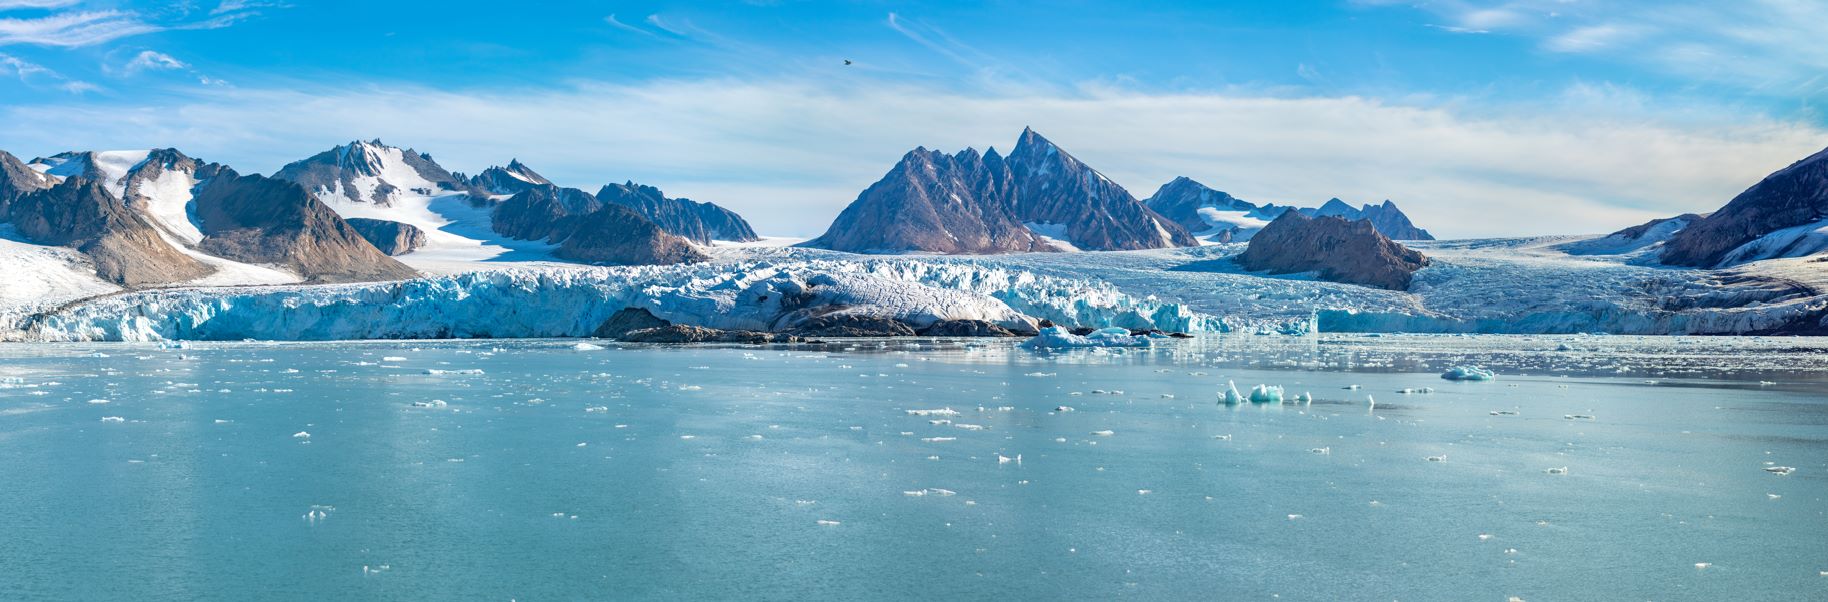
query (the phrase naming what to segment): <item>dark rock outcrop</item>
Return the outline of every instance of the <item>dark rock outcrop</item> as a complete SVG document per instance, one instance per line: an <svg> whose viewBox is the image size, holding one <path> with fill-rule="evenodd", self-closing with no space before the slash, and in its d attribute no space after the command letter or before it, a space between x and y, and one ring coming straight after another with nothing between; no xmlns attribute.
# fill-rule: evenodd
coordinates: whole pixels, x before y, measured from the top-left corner
<svg viewBox="0 0 1828 602"><path fill-rule="evenodd" d="M29 193L50 188L56 183L52 179L38 172L13 155L4 151L0 151L0 223L8 222L10 209L13 202Z"/></svg>
<svg viewBox="0 0 1828 602"><path fill-rule="evenodd" d="M1569 243L1559 246L1562 250L1575 255L1619 255L1655 247L1667 242L1675 234L1706 216L1695 214L1685 214L1674 217L1653 219L1644 223L1617 231L1603 237Z"/></svg>
<svg viewBox="0 0 1828 602"><path fill-rule="evenodd" d="M557 243L571 236L578 224L578 218L603 208L603 202L581 190L544 184L534 186L502 201L492 209L491 223L494 231L512 238L524 240L542 240Z"/></svg>
<svg viewBox="0 0 1828 602"><path fill-rule="evenodd" d="M669 325L630 331L617 338L623 342L676 344L695 343L738 343L745 344L796 343L804 341L801 337L788 334L741 330L723 330L683 325Z"/></svg>
<svg viewBox="0 0 1828 602"><path fill-rule="evenodd" d="M363 238L382 252L390 256L404 255L426 245L426 237L423 231L413 225L386 220L363 218L344 218L348 223Z"/></svg>
<svg viewBox="0 0 1828 602"><path fill-rule="evenodd" d="M140 287L180 282L208 275L212 269L167 243L145 217L108 191L101 182L73 175L55 186L30 192L11 203L10 219L20 234L39 244L69 246L87 255L95 265L99 277L128 287Z"/></svg>
<svg viewBox="0 0 1828 602"><path fill-rule="evenodd" d="M804 337L891 337L916 336L914 329L900 321L884 317L856 314L841 313L816 316L802 321L786 330L787 333Z"/></svg>
<svg viewBox="0 0 1828 602"><path fill-rule="evenodd" d="M540 185L551 185L550 181L516 159L511 161L506 167L492 166L467 179L468 185L482 193L498 195L513 195ZM457 179L462 179L462 174L453 174Z"/></svg>
<svg viewBox="0 0 1828 602"><path fill-rule="evenodd" d="M1740 249L1776 231L1819 223L1828 217L1828 150L1824 150L1773 173L1738 195L1719 210L1675 233L1665 245L1661 255L1661 262L1671 265L1702 267L1719 267L1752 259L1806 255L1820 250L1801 246L1820 243L1805 236L1778 237L1757 248Z"/></svg>
<svg viewBox="0 0 1828 602"><path fill-rule="evenodd" d="M1369 221L1330 216L1311 218L1297 211L1287 211L1253 237L1246 250L1235 258L1238 264L1249 270L1280 274L1314 272L1324 280L1396 290L1406 290L1414 273L1429 264L1428 258L1385 237Z"/></svg>
<svg viewBox="0 0 1828 602"><path fill-rule="evenodd" d="M972 148L950 155L920 147L904 156L894 169L866 190L840 214L825 234L804 246L856 252L932 252L954 254L978 254L1065 250L1047 241L1028 225L1061 234L1065 243L1086 250L1144 249L1198 244L1185 229L1150 210L1121 187L1030 130L1025 130L1014 151L1007 159L992 149L980 155Z"/></svg>
<svg viewBox="0 0 1828 602"><path fill-rule="evenodd" d="M920 336L939 337L1015 337L1025 335L1002 327L994 323L980 320L960 319L962 320L940 320L915 332Z"/></svg>
<svg viewBox="0 0 1828 602"><path fill-rule="evenodd" d="M361 236L351 225L295 182L255 175L241 176L225 169L196 191L195 210L206 238L197 248L213 255L248 263L283 264L309 282L353 282L415 278L418 273L381 252Z"/></svg>
<svg viewBox="0 0 1828 602"><path fill-rule="evenodd" d="M591 263L623 265L664 265L701 262L710 258L684 239L666 232L653 222L630 209L617 205L608 205L576 219L574 231L560 243L553 255L566 259Z"/></svg>
<svg viewBox="0 0 1828 602"><path fill-rule="evenodd" d="M604 203L621 205L634 210L660 226L668 232L685 238L699 244L708 245L714 240L745 242L760 240L755 232L741 216L718 205L681 198L667 198L658 188L627 182L604 186L595 196Z"/></svg>
<svg viewBox="0 0 1828 602"><path fill-rule="evenodd" d="M620 310L604 322L592 333L592 337L600 338L619 339L624 335L632 331L666 327L671 323L655 316L648 310L644 308L628 307Z"/></svg>

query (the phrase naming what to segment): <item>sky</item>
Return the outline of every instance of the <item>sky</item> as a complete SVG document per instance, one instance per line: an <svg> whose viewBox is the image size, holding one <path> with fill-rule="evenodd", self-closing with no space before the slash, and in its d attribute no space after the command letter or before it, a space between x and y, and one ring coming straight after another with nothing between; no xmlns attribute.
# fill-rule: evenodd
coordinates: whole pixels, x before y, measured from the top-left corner
<svg viewBox="0 0 1828 602"><path fill-rule="evenodd" d="M816 236L841 209L913 147L1008 149L1027 125L1142 197L1180 175L1251 201L1316 205L1334 196L1356 204L1391 199L1436 236L1458 238L1606 232L1657 217L1713 210L1762 177L1828 144L1828 3L1817 0L1445 0L926 2L475 2L0 0L0 148L27 159L63 151L168 147L260 174L350 140L375 139L429 153L447 169L472 173L516 157L560 184L590 190L627 179L733 208L767 235Z"/></svg>

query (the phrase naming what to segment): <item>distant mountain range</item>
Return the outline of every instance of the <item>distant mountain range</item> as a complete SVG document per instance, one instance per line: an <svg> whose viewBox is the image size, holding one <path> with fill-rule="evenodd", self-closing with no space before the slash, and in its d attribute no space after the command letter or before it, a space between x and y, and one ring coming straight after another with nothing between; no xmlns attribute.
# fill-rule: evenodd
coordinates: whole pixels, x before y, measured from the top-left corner
<svg viewBox="0 0 1828 602"><path fill-rule="evenodd" d="M1369 221L1382 235L1395 240L1435 240L1430 233L1416 226L1392 201L1386 200L1380 205L1365 204L1357 209L1335 197L1317 208L1302 208L1269 204L1257 205L1208 187L1187 177L1179 177L1160 188L1147 202L1150 208L1174 221L1203 239L1213 242L1246 242L1258 231L1285 212L1295 210L1309 217L1335 216L1351 221Z"/></svg>

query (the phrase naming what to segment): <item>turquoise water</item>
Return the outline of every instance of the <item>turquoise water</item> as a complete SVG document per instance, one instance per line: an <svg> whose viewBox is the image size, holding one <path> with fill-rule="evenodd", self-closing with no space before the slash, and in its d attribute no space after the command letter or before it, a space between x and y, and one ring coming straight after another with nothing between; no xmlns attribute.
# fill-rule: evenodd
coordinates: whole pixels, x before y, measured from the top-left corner
<svg viewBox="0 0 1828 602"><path fill-rule="evenodd" d="M302 344L231 343L176 349L120 345L0 346L0 418L0 600L933 598L1014 599L1790 600L1828 597L1828 410L1819 348L1782 345L1735 353L1732 343L1610 342L1601 350L1558 356L1509 339L1362 338L1317 344L1244 337L1201 340L1153 351L1034 354L1006 342L870 343L828 348L572 348L573 341ZM1313 405L1217 406L1214 395L1229 381L1313 392ZM1436 377L1446 361L1499 366L1498 382L1450 383ZM958 416L908 414L951 407Z"/></svg>

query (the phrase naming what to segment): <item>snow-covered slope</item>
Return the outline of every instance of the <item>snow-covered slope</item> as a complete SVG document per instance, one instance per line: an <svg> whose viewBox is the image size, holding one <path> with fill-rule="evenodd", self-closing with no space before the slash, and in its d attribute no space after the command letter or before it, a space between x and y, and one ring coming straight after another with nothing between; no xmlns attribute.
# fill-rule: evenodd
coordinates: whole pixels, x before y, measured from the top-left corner
<svg viewBox="0 0 1828 602"><path fill-rule="evenodd" d="M0 224L0 278L5 278L0 284L0 334L24 315L53 308L74 300L119 291L120 287L98 277L91 261L80 252L66 247L39 245L24 241L11 225Z"/></svg>
<svg viewBox="0 0 1828 602"><path fill-rule="evenodd" d="M1072 324L1193 331L1214 329L1219 323L1176 305L1124 294L1110 286L998 268L911 260L807 261L742 260L685 266L609 268L518 268L390 283L217 289L167 289L104 298L34 319L30 334L37 340L283 339L312 340L380 338L585 336L620 309L639 306L673 323L720 328L766 330L793 326L794 320L831 311L869 313L923 326L942 319L984 320L1006 326L1031 325L1028 317Z"/></svg>

